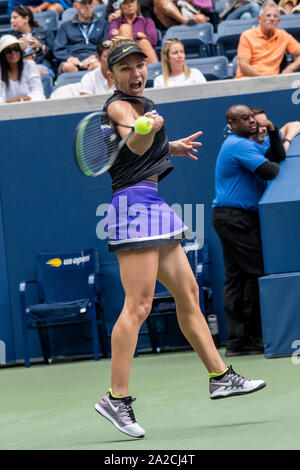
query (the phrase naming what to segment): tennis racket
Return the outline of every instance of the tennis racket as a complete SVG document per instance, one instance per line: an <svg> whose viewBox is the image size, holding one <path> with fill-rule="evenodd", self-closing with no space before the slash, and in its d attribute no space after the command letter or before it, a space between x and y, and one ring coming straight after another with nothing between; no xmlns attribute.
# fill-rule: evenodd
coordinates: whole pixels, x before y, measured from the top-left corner
<svg viewBox="0 0 300 470"><path fill-rule="evenodd" d="M95 177L104 173L113 165L121 149L135 132L134 127L120 124L115 122L108 117L107 113L103 111L99 111L88 115L81 120L78 125L75 132L75 150L76 160L80 170L85 176ZM131 129L131 132L125 138L120 141L120 137L111 125L111 121L114 127L119 126Z"/></svg>

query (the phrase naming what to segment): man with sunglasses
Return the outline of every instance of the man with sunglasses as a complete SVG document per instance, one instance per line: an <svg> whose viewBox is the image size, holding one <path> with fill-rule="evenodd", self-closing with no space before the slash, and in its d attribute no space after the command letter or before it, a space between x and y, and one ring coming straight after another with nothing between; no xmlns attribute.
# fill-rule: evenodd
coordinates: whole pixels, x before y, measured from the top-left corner
<svg viewBox="0 0 300 470"><path fill-rule="evenodd" d="M266 187L268 181L276 177L280 169L278 164L285 159L285 152L277 129L272 122L266 119L263 123L267 128L270 139L270 147L267 151L265 147L250 139L257 133L257 123L250 108L244 105L233 105L226 111L226 120L231 132L225 140L221 148L217 159L215 173L215 186L216 196L213 202L213 225L221 241L226 275L223 294L223 301L228 333L226 353L226 357L263 353L259 297L258 278L264 275L264 269L258 210L258 203Z"/></svg>

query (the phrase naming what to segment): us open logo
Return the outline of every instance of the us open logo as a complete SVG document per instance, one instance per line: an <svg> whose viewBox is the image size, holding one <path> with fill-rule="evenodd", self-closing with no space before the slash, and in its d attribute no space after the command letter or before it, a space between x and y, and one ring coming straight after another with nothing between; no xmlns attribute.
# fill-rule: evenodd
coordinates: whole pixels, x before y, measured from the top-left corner
<svg viewBox="0 0 300 470"><path fill-rule="evenodd" d="M85 256L73 258L69 258L61 260L60 258L54 258L47 261L46 264L50 265L57 268L61 266L62 265L73 265L71 264L78 265L83 264L90 261L90 255L87 255Z"/></svg>

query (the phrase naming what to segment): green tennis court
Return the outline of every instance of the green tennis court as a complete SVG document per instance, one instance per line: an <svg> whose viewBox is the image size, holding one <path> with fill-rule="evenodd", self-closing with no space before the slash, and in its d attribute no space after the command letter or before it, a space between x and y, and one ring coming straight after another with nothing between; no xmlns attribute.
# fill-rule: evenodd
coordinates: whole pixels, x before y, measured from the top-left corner
<svg viewBox="0 0 300 470"><path fill-rule="evenodd" d="M261 391L253 394L214 401L209 398L207 372L195 352L185 351L154 355L143 354L134 359L132 373L131 394L138 399L133 406L138 421L146 430L146 437L142 440L135 440L119 432L107 421L96 413L93 405L109 388L110 360L87 360L57 363L50 365L35 365L27 369L23 367L5 367L0 370L0 387L1 391L0 412L1 419L0 436L0 449L6 450L116 450L227 449L299 449L300 421L299 393L300 385L300 365L293 364L290 357L266 360L263 356L240 357L226 362L243 375L253 378L263 378L267 383L267 387Z"/></svg>

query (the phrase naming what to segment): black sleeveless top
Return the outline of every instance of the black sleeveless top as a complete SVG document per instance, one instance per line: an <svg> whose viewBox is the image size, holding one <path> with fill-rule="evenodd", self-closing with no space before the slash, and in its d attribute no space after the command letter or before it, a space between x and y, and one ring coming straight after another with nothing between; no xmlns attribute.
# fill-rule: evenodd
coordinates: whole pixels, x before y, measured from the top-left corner
<svg viewBox="0 0 300 470"><path fill-rule="evenodd" d="M152 175L157 174L159 182L163 178L174 168L169 158L169 145L164 124L159 132L155 134L152 146L142 155L135 154L125 145L112 166L109 171L112 181L112 188L113 192L120 190L137 183ZM156 106L151 100L145 97L134 97L124 94L120 91L116 90L113 95L106 102L103 108L106 112L108 107L113 102L119 100L129 101L134 100L138 101L144 106L144 113L154 111Z"/></svg>

